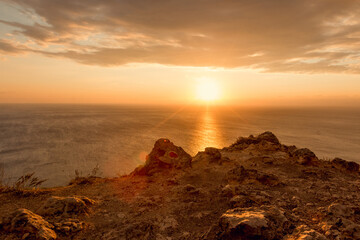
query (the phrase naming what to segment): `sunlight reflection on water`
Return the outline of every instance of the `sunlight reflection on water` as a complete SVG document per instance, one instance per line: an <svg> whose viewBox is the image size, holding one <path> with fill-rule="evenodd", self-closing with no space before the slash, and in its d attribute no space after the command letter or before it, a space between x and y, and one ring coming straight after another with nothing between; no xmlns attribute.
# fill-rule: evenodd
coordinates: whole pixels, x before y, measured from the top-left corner
<svg viewBox="0 0 360 240"><path fill-rule="evenodd" d="M207 109L207 110L203 112L199 122L197 131L198 135L193 137L195 138L194 139L196 147L199 151L203 151L206 147L211 147L222 148L224 145L221 133L217 125L216 120L214 117L214 113L210 111L212 110Z"/></svg>

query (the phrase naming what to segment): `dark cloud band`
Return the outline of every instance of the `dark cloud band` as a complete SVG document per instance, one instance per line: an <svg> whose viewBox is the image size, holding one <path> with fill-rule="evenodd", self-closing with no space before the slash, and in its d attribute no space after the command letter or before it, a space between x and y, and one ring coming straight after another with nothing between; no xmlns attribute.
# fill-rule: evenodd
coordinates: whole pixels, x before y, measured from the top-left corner
<svg viewBox="0 0 360 240"><path fill-rule="evenodd" d="M360 73L360 2L356 0L276 0L272 1L264 0L196 0L156 0L152 1L144 0L60 0L13 0L6 3L16 4L26 11L33 12L44 21L46 25L36 23L27 25L3 20L2 23L16 27L15 34L30 39L40 46L36 49L30 47L25 51L35 51L51 56L66 57L85 64L109 66L138 62L143 63L154 63L187 66L242 67L260 68L266 71L287 72L337 72ZM2 52L23 52L9 43L0 42ZM61 47L59 51L48 51L44 46L50 46Z"/></svg>

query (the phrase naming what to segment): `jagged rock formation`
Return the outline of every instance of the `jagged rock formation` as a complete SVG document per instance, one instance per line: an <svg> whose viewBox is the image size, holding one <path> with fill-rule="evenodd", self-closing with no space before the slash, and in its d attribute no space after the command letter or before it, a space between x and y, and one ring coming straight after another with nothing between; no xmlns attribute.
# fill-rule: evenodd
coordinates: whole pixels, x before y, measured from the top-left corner
<svg viewBox="0 0 360 240"><path fill-rule="evenodd" d="M218 149L211 147L207 147L204 152L198 152L194 158L193 159L194 162L198 161L206 163L214 163L221 164L223 160L220 152L219 149Z"/></svg>
<svg viewBox="0 0 360 240"><path fill-rule="evenodd" d="M232 151L237 150L242 150L247 148L252 145L260 145L264 146L265 145L269 145L276 149L280 147L281 145L278 139L272 132L268 131L267 131L255 137L252 135L246 138L247 137L242 137L238 138L236 142L229 147L224 149Z"/></svg>
<svg viewBox="0 0 360 240"><path fill-rule="evenodd" d="M359 172L359 164L356 163L351 161L346 161L340 158L336 158L332 160L331 163L333 167L341 170L353 172Z"/></svg>
<svg viewBox="0 0 360 240"><path fill-rule="evenodd" d="M52 240L57 239L56 233L52 229L55 227L49 223L40 216L26 209L18 209L12 213L9 217L4 218L1 223L4 232L12 232L20 235L23 240L29 237L34 237L40 240Z"/></svg>
<svg viewBox="0 0 360 240"><path fill-rule="evenodd" d="M281 211L275 207L264 206L259 208L236 208L226 211L220 218L219 223L212 227L208 234L204 238L210 240L225 239L223 240L238 239L248 240L255 239L280 239L288 233L290 228L290 223Z"/></svg>
<svg viewBox="0 0 360 240"><path fill-rule="evenodd" d="M239 138L232 146L223 149L207 148L192 158L181 148L176 146L167 139L158 139L144 166L139 167L130 175L112 179L104 179L98 178L64 187L50 190L27 191L26 196L8 192L0 194L0 216L6 216L0 224L0 240L11 239L34 239L41 236L41 232L49 232L49 240L54 232L58 239L101 239L192 240L233 239L334 240L360 239L360 183L359 164L336 158L330 161L320 159L311 151L281 144L275 135L269 131L259 135ZM29 228L11 228L17 206L26 208L38 214L29 213L27 219L36 219L20 221L19 226L36 226ZM72 197L80 194L87 197ZM29 231L24 229L39 229Z"/></svg>
<svg viewBox="0 0 360 240"><path fill-rule="evenodd" d="M186 168L191 166L192 159L190 155L184 151L181 147L175 146L169 139L161 138L155 142L154 147L149 155L148 155L144 166L141 166L134 170L133 175L151 175L163 169L178 168Z"/></svg>
<svg viewBox="0 0 360 240"><path fill-rule="evenodd" d="M94 201L86 197L60 197L52 196L45 201L36 214L26 209L17 209L9 216L2 219L0 223L0 228L5 232L21 236L21 239L32 239L49 240L58 239L58 237L67 236L80 231L85 228L85 223L75 218L79 217L81 215L89 212L89 207L95 203ZM76 217L74 218L67 218L69 217Z"/></svg>
<svg viewBox="0 0 360 240"><path fill-rule="evenodd" d="M52 196L46 200L44 204L37 211L37 213L43 216L61 216L68 217L77 216L89 212L90 206L94 204L94 201L86 197L81 196L69 197L62 197Z"/></svg>
<svg viewBox="0 0 360 240"><path fill-rule="evenodd" d="M301 148L303 149L296 149L293 153L292 151L292 156L294 156L299 164L306 165L313 165L317 164L318 160L318 159L314 153L310 150L306 148Z"/></svg>
<svg viewBox="0 0 360 240"><path fill-rule="evenodd" d="M305 225L300 225L295 229L291 235L288 235L284 237L284 240L326 240L327 238L322 234L312 229Z"/></svg>

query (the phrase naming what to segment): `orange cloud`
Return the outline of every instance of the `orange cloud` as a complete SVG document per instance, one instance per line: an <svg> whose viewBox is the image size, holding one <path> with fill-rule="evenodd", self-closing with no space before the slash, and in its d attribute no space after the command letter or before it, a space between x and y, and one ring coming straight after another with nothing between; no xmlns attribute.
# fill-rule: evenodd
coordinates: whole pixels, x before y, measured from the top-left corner
<svg viewBox="0 0 360 240"><path fill-rule="evenodd" d="M201 0L197 1L183 0L170 1L166 0L110 0L106 1L96 0L61 0L26 0L4 1L15 5L28 14L42 20L43 24L29 20L29 24L20 23L2 19L1 23L14 27L15 38L31 39L37 46L28 47L27 51L33 51L54 57L64 57L86 64L109 66L131 63L156 63L168 65L193 66L207 66L231 68L236 67L256 68L271 72L334 73L360 73L360 2L356 0L279 0L275 1L263 0L246 0L242 1L228 0ZM0 44L1 51L12 53L18 50L3 40ZM61 46L59 51L50 51L45 46Z"/></svg>

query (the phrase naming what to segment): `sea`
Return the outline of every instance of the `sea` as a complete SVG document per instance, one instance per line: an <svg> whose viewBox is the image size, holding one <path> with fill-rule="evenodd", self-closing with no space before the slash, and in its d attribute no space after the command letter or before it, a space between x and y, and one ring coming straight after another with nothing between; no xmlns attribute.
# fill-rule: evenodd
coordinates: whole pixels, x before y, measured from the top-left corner
<svg viewBox="0 0 360 240"><path fill-rule="evenodd" d="M169 139L192 155L209 147L222 148L228 146L241 136L256 135L265 131L272 131L283 144L294 145L300 148L309 148L320 158L331 160L336 157L360 163L360 107L269 107L262 107L196 106L97 105L0 104L0 181L4 184L11 185L21 176L32 172L40 179L47 179L43 187L63 186L76 176L86 176L94 174L104 177L114 177L129 173L137 166L144 163L146 156L151 150L156 140L164 137Z"/></svg>

